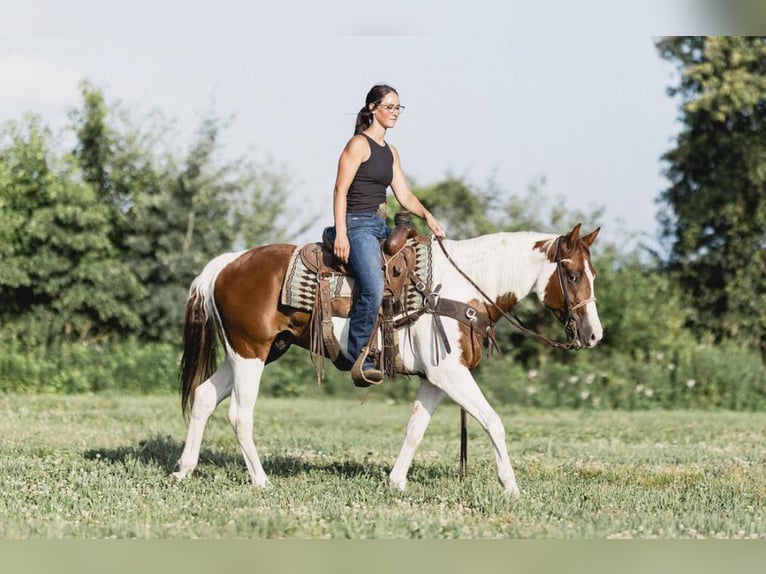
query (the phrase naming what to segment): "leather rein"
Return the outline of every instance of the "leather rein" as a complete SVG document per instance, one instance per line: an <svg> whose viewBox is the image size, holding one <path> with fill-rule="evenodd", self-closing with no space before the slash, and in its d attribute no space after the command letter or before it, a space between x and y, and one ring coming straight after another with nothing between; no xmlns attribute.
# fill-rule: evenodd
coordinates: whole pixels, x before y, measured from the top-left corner
<svg viewBox="0 0 766 574"><path fill-rule="evenodd" d="M515 327L520 331L555 348L566 349L579 349L582 345L575 339L576 327L575 319L571 312L595 300L593 296L571 306L564 282L564 273L561 261L561 246L562 236L557 237L556 252L556 261L557 274L564 301L563 318L562 322L569 339L567 343L553 340L525 326L512 309L506 312L475 283L456 263L451 257L444 246L441 237L435 236L446 258L451 264L485 299L492 306Z"/></svg>

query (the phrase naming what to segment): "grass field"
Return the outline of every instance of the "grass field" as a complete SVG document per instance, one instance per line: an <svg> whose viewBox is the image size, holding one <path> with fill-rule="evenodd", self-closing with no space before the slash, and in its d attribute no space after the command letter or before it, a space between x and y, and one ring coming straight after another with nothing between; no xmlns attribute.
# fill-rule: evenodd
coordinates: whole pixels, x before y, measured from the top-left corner
<svg viewBox="0 0 766 574"><path fill-rule="evenodd" d="M252 487L222 405L208 424L199 467L192 477L180 483L170 476L181 450L186 431L176 396L0 395L0 538L469 538L766 538L766 413L667 411L628 412L500 409L522 496L518 501L502 497L487 437L475 421L469 420L469 474L462 482L458 477L459 410L447 402L438 411L415 458L404 495L389 488L386 480L401 445L410 405L372 397L361 405L362 395L350 390L348 399L260 399L256 407L255 440L273 487L263 490Z"/></svg>

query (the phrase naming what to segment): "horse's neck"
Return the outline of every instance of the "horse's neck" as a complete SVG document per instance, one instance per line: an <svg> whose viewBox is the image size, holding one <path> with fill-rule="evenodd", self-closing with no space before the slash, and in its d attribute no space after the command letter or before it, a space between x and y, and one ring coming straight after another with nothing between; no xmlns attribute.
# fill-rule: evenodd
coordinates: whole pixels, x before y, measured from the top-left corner
<svg viewBox="0 0 766 574"><path fill-rule="evenodd" d="M546 253L535 247L540 242L550 241L554 235L531 232L503 232L460 241L445 241L444 246L450 256L460 269L477 284L486 295L494 299L511 293L520 301L536 288L547 259ZM449 275L455 271L446 271Z"/></svg>

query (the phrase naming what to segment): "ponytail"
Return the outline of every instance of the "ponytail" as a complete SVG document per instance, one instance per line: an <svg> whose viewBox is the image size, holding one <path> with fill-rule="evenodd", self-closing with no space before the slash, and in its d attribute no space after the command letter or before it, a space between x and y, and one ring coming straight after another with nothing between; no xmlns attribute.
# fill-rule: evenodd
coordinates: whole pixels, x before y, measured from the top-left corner
<svg viewBox="0 0 766 574"><path fill-rule="evenodd" d="M368 106L364 106L357 114L354 135L358 135L360 134L371 125L373 113Z"/></svg>

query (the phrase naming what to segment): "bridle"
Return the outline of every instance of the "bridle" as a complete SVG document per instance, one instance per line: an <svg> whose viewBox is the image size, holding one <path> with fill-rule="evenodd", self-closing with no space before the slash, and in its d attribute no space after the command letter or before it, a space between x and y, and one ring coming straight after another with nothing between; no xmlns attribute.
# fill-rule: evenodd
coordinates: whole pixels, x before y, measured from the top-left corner
<svg viewBox="0 0 766 574"><path fill-rule="evenodd" d="M596 301L596 297L590 297L573 305L570 304L569 296L566 288L561 253L561 244L563 237L559 236L556 242L556 269L564 304L562 324L563 324L571 345L577 350L581 346L576 336L576 320L572 312L592 302Z"/></svg>
<svg viewBox="0 0 766 574"><path fill-rule="evenodd" d="M485 293L454 261L444 247L441 237L435 236L446 258L459 273L483 296L487 303L493 307L515 327L520 331L555 348L578 350L582 345L577 338L576 329L576 320L572 312L596 300L595 296L571 305L565 285L561 254L561 243L564 237L560 235L556 241L556 255L555 259L557 274L564 301L563 317L562 321L569 341L565 343L553 340L525 326L512 309L507 312L498 306L496 302Z"/></svg>

